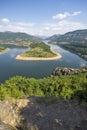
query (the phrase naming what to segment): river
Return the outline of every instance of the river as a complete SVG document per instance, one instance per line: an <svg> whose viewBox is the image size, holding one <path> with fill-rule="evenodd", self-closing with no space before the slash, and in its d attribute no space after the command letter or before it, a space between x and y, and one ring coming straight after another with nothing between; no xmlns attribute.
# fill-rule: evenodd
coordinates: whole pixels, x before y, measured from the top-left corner
<svg viewBox="0 0 87 130"><path fill-rule="evenodd" d="M1 83L13 76L19 75L22 76L28 77L41 78L49 76L56 67L65 67L80 68L85 66L86 64L87 66L87 61L86 61L78 56L77 55L65 50L60 47L56 45L50 45L54 51L55 51L61 54L62 56L62 58L57 60L47 61L25 61L17 60L15 59L17 55L27 50L26 48L11 47L9 51L1 55L0 56L0 81Z"/></svg>

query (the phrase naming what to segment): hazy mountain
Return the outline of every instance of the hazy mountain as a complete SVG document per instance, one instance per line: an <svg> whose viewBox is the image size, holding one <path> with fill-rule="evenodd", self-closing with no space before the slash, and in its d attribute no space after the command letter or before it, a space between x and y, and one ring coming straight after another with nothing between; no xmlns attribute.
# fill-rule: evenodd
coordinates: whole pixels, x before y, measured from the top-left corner
<svg viewBox="0 0 87 130"><path fill-rule="evenodd" d="M61 35L56 34L47 38L45 39L48 40L54 40L60 37Z"/></svg>
<svg viewBox="0 0 87 130"><path fill-rule="evenodd" d="M43 40L48 38L46 37L48 36L39 35L34 35L37 37Z"/></svg>
<svg viewBox="0 0 87 130"><path fill-rule="evenodd" d="M71 32L69 32L63 35L54 35L48 39L50 40L49 43L56 44L57 44L62 47L65 48L65 49L77 54L78 55L83 58L87 60L87 29L83 30L78 30Z"/></svg>
<svg viewBox="0 0 87 130"><path fill-rule="evenodd" d="M50 37L49 36L49 40L56 42L65 42L74 43L78 42L83 43L87 42L87 29L83 29L85 30L78 30L66 33L62 35L54 35Z"/></svg>
<svg viewBox="0 0 87 130"><path fill-rule="evenodd" d="M30 44L31 43L33 43L41 41L40 38L38 38L34 36L24 33L16 32L18 33L14 32L10 32L6 31L8 32L0 32L0 44L14 44L19 46L23 45L21 46L26 46Z"/></svg>

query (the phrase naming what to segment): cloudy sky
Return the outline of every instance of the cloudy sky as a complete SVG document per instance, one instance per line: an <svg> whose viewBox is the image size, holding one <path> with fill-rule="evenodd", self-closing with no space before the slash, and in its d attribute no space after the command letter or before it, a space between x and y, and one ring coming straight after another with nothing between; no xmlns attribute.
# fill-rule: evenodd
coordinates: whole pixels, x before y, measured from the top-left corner
<svg viewBox="0 0 87 130"><path fill-rule="evenodd" d="M79 29L87 29L87 0L0 0L0 32L5 31L21 32L25 32L29 34L35 35L50 36L54 34L63 34L69 31L71 31Z"/></svg>

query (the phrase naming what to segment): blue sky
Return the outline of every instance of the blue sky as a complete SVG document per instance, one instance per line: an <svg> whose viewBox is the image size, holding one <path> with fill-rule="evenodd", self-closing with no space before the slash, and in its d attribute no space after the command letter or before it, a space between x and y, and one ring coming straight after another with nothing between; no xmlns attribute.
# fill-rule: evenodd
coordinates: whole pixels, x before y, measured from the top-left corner
<svg viewBox="0 0 87 130"><path fill-rule="evenodd" d="M71 31L79 29L87 29L87 0L0 0L0 31L6 31L21 32L25 32L34 35L40 35L49 36L55 34L61 34Z"/></svg>

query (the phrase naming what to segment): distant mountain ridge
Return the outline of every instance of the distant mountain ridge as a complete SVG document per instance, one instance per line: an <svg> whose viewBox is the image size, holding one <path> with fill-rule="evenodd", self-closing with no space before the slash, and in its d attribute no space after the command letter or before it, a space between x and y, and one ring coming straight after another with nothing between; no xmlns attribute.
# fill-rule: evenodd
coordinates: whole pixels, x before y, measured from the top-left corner
<svg viewBox="0 0 87 130"><path fill-rule="evenodd" d="M22 46L26 46L30 44L31 43L33 43L41 41L40 38L38 38L34 36L24 33L18 32L12 32L6 31L8 32L0 32L0 44L13 44L21 46L22 44Z"/></svg>
<svg viewBox="0 0 87 130"><path fill-rule="evenodd" d="M48 40L54 40L60 37L62 35L55 34L54 35L47 38L45 39Z"/></svg>
<svg viewBox="0 0 87 130"><path fill-rule="evenodd" d="M74 43L78 42L83 43L87 42L87 29L83 29L85 30L78 30L66 33L62 35L57 35L57 34L52 36L47 39L50 40L58 42L68 42L73 43L74 41Z"/></svg>
<svg viewBox="0 0 87 130"><path fill-rule="evenodd" d="M64 48L65 49L70 51L74 53L87 60L87 29L83 29L85 30L78 30L66 33L63 35L54 35L48 39L49 41L49 43L58 45Z"/></svg>

